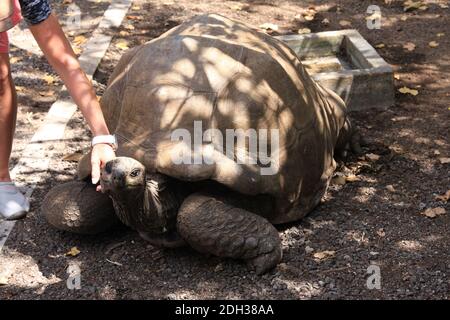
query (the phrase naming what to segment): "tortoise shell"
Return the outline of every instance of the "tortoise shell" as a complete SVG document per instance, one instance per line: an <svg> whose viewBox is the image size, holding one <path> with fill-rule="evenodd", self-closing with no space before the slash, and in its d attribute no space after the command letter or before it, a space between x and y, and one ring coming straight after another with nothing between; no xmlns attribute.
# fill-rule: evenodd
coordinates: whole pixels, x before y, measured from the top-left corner
<svg viewBox="0 0 450 320"><path fill-rule="evenodd" d="M314 82L305 70L296 54L283 42L243 24L215 14L200 15L170 30L159 37L124 54L114 71L101 101L101 105L110 131L116 134L120 145L117 155L135 158L144 164L149 172L158 172L183 181L213 180L245 195L268 195L274 200L274 209L268 218L272 223L282 223L300 219L316 206L325 192L335 167L333 153L340 130L344 123L346 110L343 102L337 95ZM259 150L255 153L249 138L245 143L229 142L228 133L240 129L249 136L256 132ZM192 140L174 139L174 132L189 133ZM176 162L173 155L188 154L191 161ZM87 172L81 163L80 172ZM243 158L251 159L247 161L237 161ZM266 152L261 151L262 146L267 148Z"/></svg>

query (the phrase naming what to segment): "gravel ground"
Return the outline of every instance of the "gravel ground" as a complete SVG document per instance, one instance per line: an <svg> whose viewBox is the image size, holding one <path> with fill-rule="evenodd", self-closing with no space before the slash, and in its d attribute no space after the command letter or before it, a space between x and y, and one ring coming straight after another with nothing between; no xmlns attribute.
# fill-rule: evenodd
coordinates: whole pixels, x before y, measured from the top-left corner
<svg viewBox="0 0 450 320"><path fill-rule="evenodd" d="M358 177L342 185L337 178L318 208L303 221L279 227L284 253L283 261L276 269L261 277L248 272L243 263L204 256L186 248L173 250L157 249L143 241L132 231L122 227L98 236L79 236L57 231L48 226L39 211L40 202L51 187L74 178L76 163L62 160L62 156L88 148L90 138L83 120L78 113L72 120L66 132L66 150L53 159L49 180L37 188L33 196L32 211L26 220L18 222L0 255L1 265L7 284L0 287L0 299L205 299L209 298L286 299L450 299L449 220L449 204L435 197L450 189L449 165L444 158L450 157L449 136L450 46L447 34L450 21L447 1L424 1L427 10L403 11L403 1L306 1L242 1L155 0L135 2L121 28L112 31L116 35L94 78L99 94L123 51L124 43L129 47L148 41L193 15L205 12L218 12L256 26L269 22L279 25L278 34L293 33L300 28L309 27L313 32L355 27L373 45L385 44L377 50L394 68L397 76L396 89L406 86L418 90L417 97L396 92L396 105L384 111L353 112L352 116L369 143L362 156L351 156L335 174ZM19 96L21 107L13 163L21 154L21 149L42 120L43 116L55 97L41 96L40 91L57 90L61 83L56 79L51 87L41 80L43 75L52 71L42 59L19 52L12 52L23 59L13 67L17 85L25 87ZM366 9L371 4L381 5L384 23L380 30L366 29ZM81 290L67 290L66 283L68 266L80 266L82 286ZM371 265L379 265L381 273L381 288L371 290L366 287L367 269ZM422 214L426 209L445 208L446 213L433 219ZM318 13L313 21L304 20L301 14L313 6ZM65 255L75 245L81 253L75 257ZM94 13L90 6L95 2L83 2L85 12ZM411 41L417 46L412 52L402 46ZM429 41L438 41L439 47L429 48ZM54 1L59 12L63 13L61 1ZM100 1L98 14L104 9L104 1ZM352 26L341 26L343 20L350 22Z"/></svg>

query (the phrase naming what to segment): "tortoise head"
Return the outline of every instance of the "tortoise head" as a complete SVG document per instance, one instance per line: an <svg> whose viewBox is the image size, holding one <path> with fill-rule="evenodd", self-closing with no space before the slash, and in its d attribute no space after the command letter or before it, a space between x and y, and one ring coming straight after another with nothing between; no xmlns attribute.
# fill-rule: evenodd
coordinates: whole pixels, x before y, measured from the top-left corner
<svg viewBox="0 0 450 320"><path fill-rule="evenodd" d="M177 195L177 189L171 187L169 178L164 175L157 173L150 173L147 175L145 166L137 160L127 157L118 157L106 163L101 172L100 182L102 191L111 197L115 205L116 214L123 223L141 232L150 238L164 234L170 229L174 229L175 225L175 217L180 204Z"/></svg>
<svg viewBox="0 0 450 320"><path fill-rule="evenodd" d="M145 166L135 159L127 157L118 157L106 163L101 172L100 184L103 192L110 192L116 194L125 190L131 190L145 188L146 174Z"/></svg>

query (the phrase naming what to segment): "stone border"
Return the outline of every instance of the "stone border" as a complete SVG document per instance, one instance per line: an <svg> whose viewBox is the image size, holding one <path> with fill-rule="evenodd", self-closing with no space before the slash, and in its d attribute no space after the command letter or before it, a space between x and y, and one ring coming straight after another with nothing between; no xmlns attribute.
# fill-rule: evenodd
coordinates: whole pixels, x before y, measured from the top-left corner
<svg viewBox="0 0 450 320"><path fill-rule="evenodd" d="M38 184L44 182L48 175L49 165L53 155L61 150L54 147L54 142L61 142L64 136L66 126L77 109L77 107L68 96L67 90L64 87L60 94L60 98L50 108L43 123L39 128L23 151L22 156L11 172L12 178L29 199ZM119 27L122 22L132 3L132 0L113 0L105 12L100 23L85 46L79 60L82 67L91 79L100 62L107 50L112 40L112 36L105 35L105 31L112 27ZM7 239L15 224L15 221L0 221L0 254ZM31 44L29 48L35 48Z"/></svg>
<svg viewBox="0 0 450 320"><path fill-rule="evenodd" d="M295 35L277 36L276 38L284 42L295 51L301 60L312 57L329 56L339 54L343 49L350 61L356 68L354 69L329 72L316 73L311 75L314 80L339 94L347 104L349 110L362 110L372 108L378 108L383 109L394 105L394 87L393 72L392 68L361 35L356 29L347 29L345 30L324 32L300 35Z"/></svg>

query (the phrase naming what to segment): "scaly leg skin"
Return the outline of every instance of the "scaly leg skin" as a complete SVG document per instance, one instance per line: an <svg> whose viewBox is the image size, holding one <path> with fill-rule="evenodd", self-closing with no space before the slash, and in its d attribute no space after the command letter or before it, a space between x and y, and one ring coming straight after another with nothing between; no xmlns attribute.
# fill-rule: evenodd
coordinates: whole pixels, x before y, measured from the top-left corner
<svg viewBox="0 0 450 320"><path fill-rule="evenodd" d="M106 195L96 191L96 186L89 182L81 181L73 181L62 184L56 186L49 191L42 203L41 210L50 224L60 230L81 234L96 234L107 230L111 227L120 223L115 213L111 199Z"/></svg>
<svg viewBox="0 0 450 320"><path fill-rule="evenodd" d="M264 218L248 211L236 207L205 193L196 193L186 198L179 211L177 221L177 230L182 238L195 249L201 252L223 257L246 260L248 266L259 274L263 274L276 266L282 259L281 241L278 232L272 224Z"/></svg>
<svg viewBox="0 0 450 320"><path fill-rule="evenodd" d="M361 145L365 145L367 144L357 129L352 125L351 120L347 117L342 128L341 128L335 149L335 154L344 160L347 156L349 151L357 155L362 153Z"/></svg>

